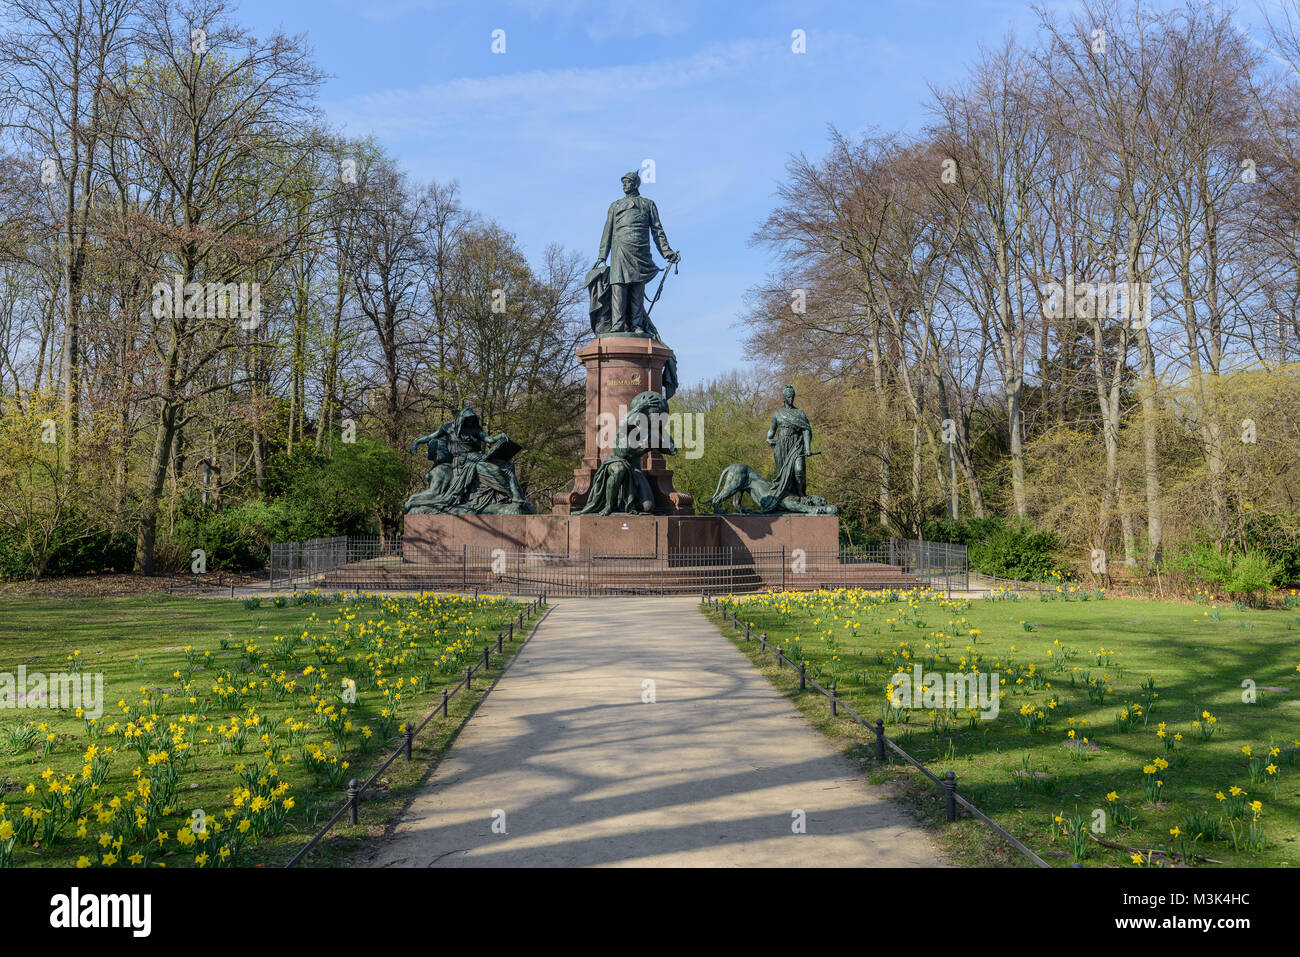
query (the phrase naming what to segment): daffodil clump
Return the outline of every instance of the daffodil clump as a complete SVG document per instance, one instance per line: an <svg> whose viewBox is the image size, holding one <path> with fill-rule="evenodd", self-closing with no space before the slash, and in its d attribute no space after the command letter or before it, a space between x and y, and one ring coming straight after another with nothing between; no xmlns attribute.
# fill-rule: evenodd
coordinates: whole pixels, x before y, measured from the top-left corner
<svg viewBox="0 0 1300 957"><path fill-rule="evenodd" d="M298 786L338 789L347 779L356 755L392 738L400 728L399 714L447 674L461 672L491 635L518 612L514 603L491 597L472 601L455 597L384 598L363 596L341 605L331 618L314 613L296 634L243 640L223 639L219 650L182 649L180 666L169 672L178 685L169 689L139 687L131 701L122 696L101 719L83 718L80 773L57 772L48 765L9 803L0 803L0 867L39 861L62 844L78 867L235 866L250 847L290 828L301 799L284 775L292 771ZM45 759L72 734L56 735L40 722L7 729L2 742L9 751ZM188 779L215 771L230 780L222 801L195 808Z"/></svg>
<svg viewBox="0 0 1300 957"><path fill-rule="evenodd" d="M1258 708L1220 720L1221 698L1188 699L1186 669L1173 661L1160 677L1145 668L1182 655L1150 641L1163 633L1182 634L1185 626L1176 606L1147 601L1120 609L1114 601L1090 610L1043 609L1038 621L1002 602L1024 600L1024 592L999 589L977 602L919 589L871 591L840 589L727 596L728 606L752 632L769 632L768 640L824 687L835 682L836 696L866 718L878 701L878 714L891 740L936 772L953 765L976 805L1010 829L1050 822L1036 838L1067 846L1074 858L1098 855L1157 868L1174 863L1219 863L1227 846L1244 854L1286 858L1281 837L1296 833L1296 811L1287 775L1300 756L1300 741L1260 743ZM954 683L974 675L996 677L998 709L977 710L954 699ZM932 789L901 763L883 771L929 797ZM1078 587L1057 578L1050 587L1053 600L1083 600ZM1218 809L1212 799L1226 761L1240 770L1225 786ZM1058 810L1067 780L1079 804L1074 815ZM774 681L802 700L790 671L773 670ZM808 696L804 706L816 721L834 720ZM1281 803L1269 817L1250 791ZM1002 796L1007 773L1016 786L1010 803ZM771 663L771 656L740 642L757 661ZM1126 659L1135 653L1145 666L1136 674ZM1098 825L1079 829L1077 812ZM1220 609L1211 605L1206 616L1217 620Z"/></svg>

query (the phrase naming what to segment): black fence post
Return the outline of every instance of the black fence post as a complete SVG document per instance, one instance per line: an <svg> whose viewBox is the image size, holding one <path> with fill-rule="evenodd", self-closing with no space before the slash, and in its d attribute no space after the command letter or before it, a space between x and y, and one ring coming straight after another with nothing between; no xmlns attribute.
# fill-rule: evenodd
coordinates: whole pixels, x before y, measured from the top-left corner
<svg viewBox="0 0 1300 957"><path fill-rule="evenodd" d="M782 647L778 644L776 647L776 663L779 670L781 666L783 658L782 651Z"/></svg>
<svg viewBox="0 0 1300 957"><path fill-rule="evenodd" d="M514 622L509 622L508 627L509 641L513 642L514 638Z"/></svg>
<svg viewBox="0 0 1300 957"><path fill-rule="evenodd" d="M806 661L801 660L799 664L800 686L800 691L806 691Z"/></svg>
<svg viewBox="0 0 1300 957"><path fill-rule="evenodd" d="M445 719L448 715L448 707L449 695L447 689L443 688L441 691L441 701L440 705L442 715Z"/></svg>
<svg viewBox="0 0 1300 957"><path fill-rule="evenodd" d="M836 695L836 685L833 681L829 687L829 694L830 712L832 716L837 716L838 712L838 703Z"/></svg>
<svg viewBox="0 0 1300 957"><path fill-rule="evenodd" d="M946 820L950 822L955 821L956 817L956 777L954 771L950 770L945 773L944 787L946 798Z"/></svg>
<svg viewBox="0 0 1300 957"><path fill-rule="evenodd" d="M358 812L359 784L358 780L354 778L349 781L347 788L347 795L349 807L349 820L352 825L358 824Z"/></svg>
<svg viewBox="0 0 1300 957"><path fill-rule="evenodd" d="M499 654L503 651L503 633L498 633L496 643L497 647L496 649Z"/></svg>
<svg viewBox="0 0 1300 957"><path fill-rule="evenodd" d="M465 676L465 686L467 691L471 688L471 684L473 672L472 666L467 666Z"/></svg>
<svg viewBox="0 0 1300 957"><path fill-rule="evenodd" d="M483 667L486 671L490 666L490 644L483 649Z"/></svg>
<svg viewBox="0 0 1300 957"><path fill-rule="evenodd" d="M407 722L405 731L403 732L404 738L404 748L405 758L408 762L412 760L412 747L414 735L414 730L411 722Z"/></svg>
<svg viewBox="0 0 1300 957"><path fill-rule="evenodd" d="M886 759L885 736L883 719L877 717L875 726L876 734L876 740L877 760L883 763Z"/></svg>

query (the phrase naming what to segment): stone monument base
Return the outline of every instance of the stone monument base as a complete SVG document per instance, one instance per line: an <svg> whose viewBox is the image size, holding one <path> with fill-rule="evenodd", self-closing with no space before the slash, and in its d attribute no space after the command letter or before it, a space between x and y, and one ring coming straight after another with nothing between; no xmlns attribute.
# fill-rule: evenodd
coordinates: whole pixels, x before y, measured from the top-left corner
<svg viewBox="0 0 1300 957"><path fill-rule="evenodd" d="M466 549L582 555L596 554L671 557L675 552L710 549L734 549L741 553L803 550L825 552L838 550L838 517L801 515L573 515L551 514L547 515L409 515L405 517L402 552L403 561L418 562L458 556Z"/></svg>
<svg viewBox="0 0 1300 957"><path fill-rule="evenodd" d="M322 590L411 590L486 591L536 595L721 594L774 590L834 588L901 589L917 587L917 575L890 559L888 564L839 549L837 516L779 515L624 515L597 516L551 515L407 515L401 553L381 549L307 578Z"/></svg>

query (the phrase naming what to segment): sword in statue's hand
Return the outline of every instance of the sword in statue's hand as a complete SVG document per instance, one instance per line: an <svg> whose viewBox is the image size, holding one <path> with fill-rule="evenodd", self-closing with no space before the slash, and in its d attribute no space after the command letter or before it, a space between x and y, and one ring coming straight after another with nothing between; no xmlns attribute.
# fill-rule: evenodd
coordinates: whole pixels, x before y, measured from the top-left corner
<svg viewBox="0 0 1300 957"><path fill-rule="evenodd" d="M666 267L663 271L660 282L652 299L650 299L645 311L648 318L654 306L659 299L669 270ZM671 259L667 261L672 267L672 272L677 273L680 259L680 253L674 252Z"/></svg>

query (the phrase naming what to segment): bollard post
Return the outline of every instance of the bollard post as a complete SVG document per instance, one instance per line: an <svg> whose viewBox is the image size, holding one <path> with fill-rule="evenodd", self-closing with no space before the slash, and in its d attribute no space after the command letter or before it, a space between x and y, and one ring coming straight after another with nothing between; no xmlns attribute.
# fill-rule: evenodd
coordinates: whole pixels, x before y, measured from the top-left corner
<svg viewBox="0 0 1300 957"><path fill-rule="evenodd" d="M950 822L955 821L956 817L956 785L955 772L950 770L945 773L944 787L946 796L946 819Z"/></svg>
<svg viewBox="0 0 1300 957"><path fill-rule="evenodd" d="M782 663L782 647L778 644L776 647L776 664L779 670Z"/></svg>
<svg viewBox="0 0 1300 957"><path fill-rule="evenodd" d="M745 640L749 641L751 636L751 632L750 625L746 622L745 631Z"/></svg>
<svg viewBox="0 0 1300 957"><path fill-rule="evenodd" d="M885 736L883 719L877 717L875 726L876 732L876 738L877 760L883 763L886 759Z"/></svg>
<svg viewBox="0 0 1300 957"><path fill-rule="evenodd" d="M347 788L347 795L349 806L349 820L352 825L358 824L358 810L359 782L354 778L349 781Z"/></svg>
<svg viewBox="0 0 1300 957"><path fill-rule="evenodd" d="M404 739L404 748L405 758L408 762L412 760L412 747L414 734L413 725L407 721L406 729L403 733Z"/></svg>
<svg viewBox="0 0 1300 957"><path fill-rule="evenodd" d="M503 649L503 633L498 633L497 638L497 652L501 653Z"/></svg>
<svg viewBox="0 0 1300 957"><path fill-rule="evenodd" d="M838 712L838 703L836 695L836 684L832 682L829 687L829 693L830 711L832 716L837 716Z"/></svg>
<svg viewBox="0 0 1300 957"><path fill-rule="evenodd" d="M800 691L806 691L806 661L800 661L799 665L800 685Z"/></svg>
<svg viewBox="0 0 1300 957"><path fill-rule="evenodd" d="M490 645L484 647L483 654L483 667L486 671L490 666Z"/></svg>
<svg viewBox="0 0 1300 957"><path fill-rule="evenodd" d="M470 690L473 671L472 666L467 666L465 674L465 684L466 690Z"/></svg>
<svg viewBox="0 0 1300 957"><path fill-rule="evenodd" d="M448 707L449 695L447 689L443 688L441 691L441 713L445 719L448 715Z"/></svg>

